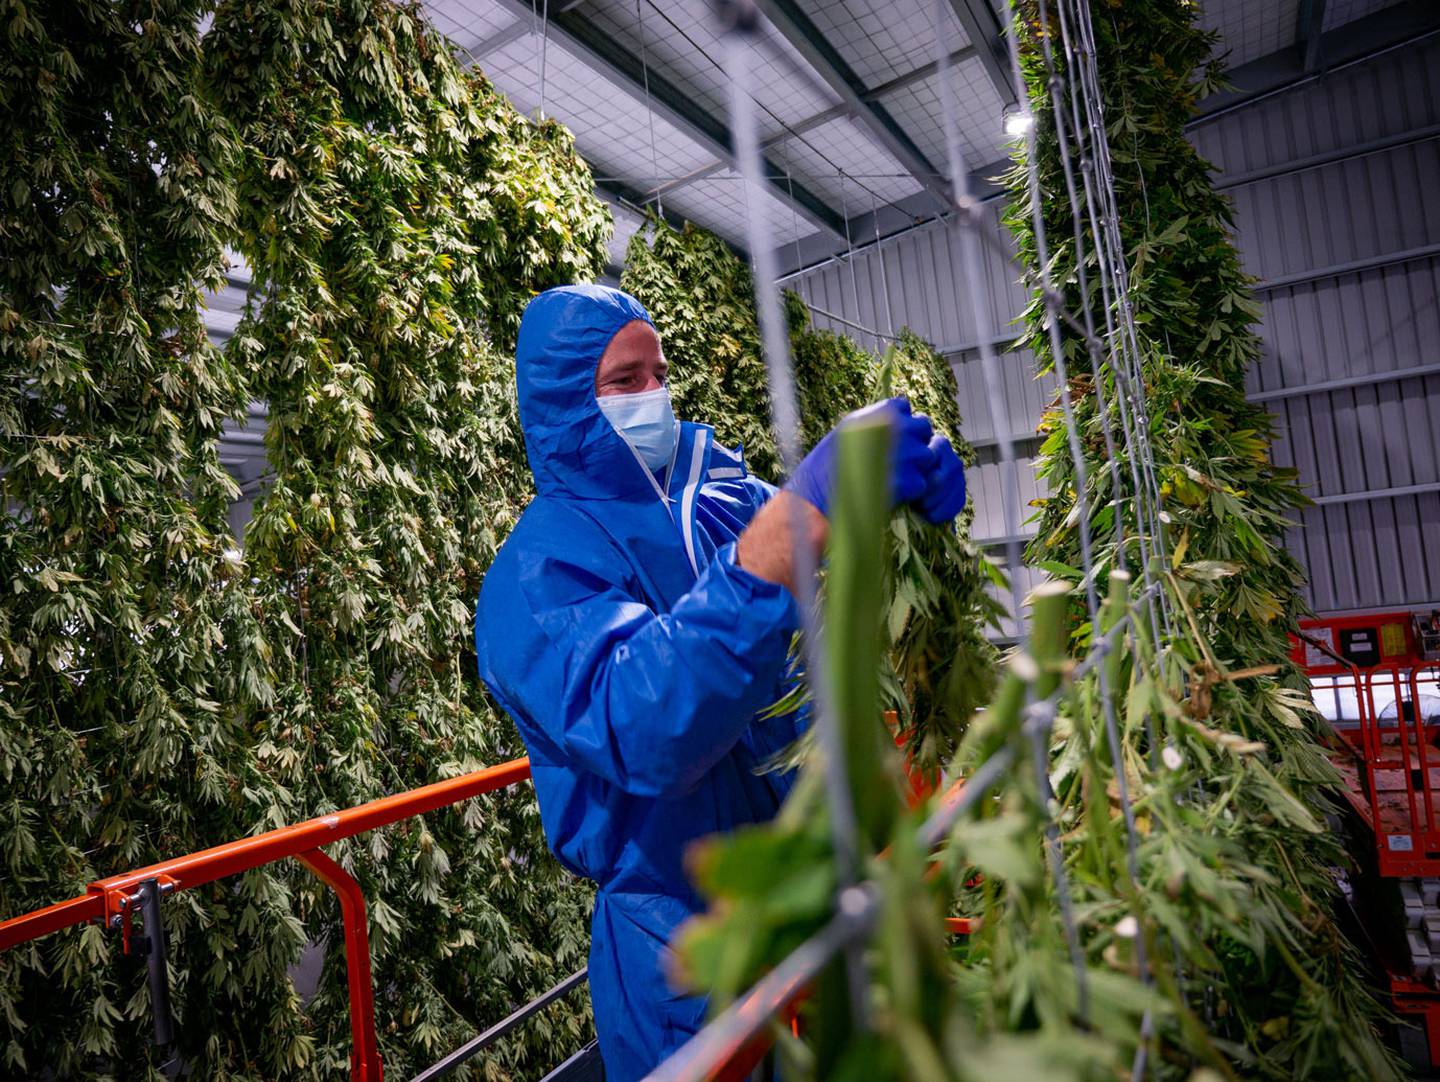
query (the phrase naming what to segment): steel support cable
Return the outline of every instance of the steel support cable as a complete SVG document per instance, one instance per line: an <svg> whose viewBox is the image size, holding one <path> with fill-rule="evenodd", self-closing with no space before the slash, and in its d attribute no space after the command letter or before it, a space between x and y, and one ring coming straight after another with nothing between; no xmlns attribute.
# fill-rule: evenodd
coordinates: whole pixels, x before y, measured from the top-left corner
<svg viewBox="0 0 1440 1082"><path fill-rule="evenodd" d="M663 217L664 212L661 191L655 126L654 111L651 105L648 65L641 0L636 0L637 37L639 42L643 89L645 97L652 163L653 189L657 212ZM792 184L790 190L793 211L794 192Z"/></svg>
<svg viewBox="0 0 1440 1082"><path fill-rule="evenodd" d="M993 404L1000 397L995 381L993 347L986 341L978 285L982 281L974 235L983 228L969 196L948 61L946 7L942 0L936 0L934 13L937 59L949 165L956 191L963 194L956 201L962 217L962 253L966 253L972 308L976 315L976 335L981 339L982 367L992 401L992 415L999 419L1006 415ZM1042 710L1028 727L1033 750L1032 760L1043 816L1046 847L1076 982L1078 1018L1089 1025L1089 980L1073 907L1069 879L1060 847L1049 783L1048 754L1050 727ZM1048 262L1032 153L1030 163L1041 294L1048 311L1052 349L1061 379L1061 402L1076 478L1083 571L1092 626L1098 618L1085 488L1085 467L1075 423L1056 317L1064 309L1063 299L1048 281ZM1014 552L1009 569L1018 631L1021 626L1017 585L1020 569L1014 507L1019 498L1012 490L1002 497L1005 503L1007 546ZM1006 436L999 444L1003 466L1008 472L1014 449ZM1053 704L1048 715L1053 721Z"/></svg>
<svg viewBox="0 0 1440 1082"><path fill-rule="evenodd" d="M1151 428L1148 402L1144 395L1143 357L1136 330L1129 288L1129 272L1120 231L1118 203L1109 149L1090 12L1084 4L1075 3L1074 23L1080 43L1078 54L1073 53L1081 94L1086 103L1100 192L1106 208L1104 223L1110 250L1110 269L1123 343L1131 354L1132 378L1139 390L1131 393L1139 424L1146 438L1139 446L1141 462L1148 484L1152 546L1158 552L1169 552L1163 508L1149 435ZM1161 623L1167 636L1173 634L1169 597L1163 594L1159 598L1160 621L1153 628L1158 640ZM1065 19L1065 0L1057 0L1061 15L1062 36L1068 34L1069 21ZM1151 736L1151 756L1157 757L1160 750L1153 739L1153 727L1147 715L1147 731ZM1148 200L1146 195L1147 223L1149 219Z"/></svg>
<svg viewBox="0 0 1440 1082"><path fill-rule="evenodd" d="M1018 514L1018 478L1013 441L1008 437L1007 402L1000 383L986 298L981 294L985 279L976 236L989 234L982 231L983 212L973 197L960 143L957 111L953 89L945 7L941 0L935 0L934 11L935 48L948 164L955 203L954 221L960 223L959 241L970 309L977 339L988 404L999 436L996 445L1000 474L1003 523L1012 615L1016 637L1023 640L1025 623L1020 585L1021 559Z"/></svg>
<svg viewBox="0 0 1440 1082"><path fill-rule="evenodd" d="M1026 177L1036 248L1036 258L1050 316L1047 322L1054 367L1060 382L1060 394L1080 512L1077 520L1085 581L1087 612L1093 633L1100 630L1100 609L1089 527L1090 514L1087 504L1087 472L1075 419L1054 300L1058 292L1051 280L1049 255L1038 172L1036 123L1026 127ZM1133 899L1138 898L1140 881L1137 831L1107 669L1101 664L1097 669L1098 687L1126 833L1127 869ZM1034 712L1030 723L1037 783L1047 807L1046 839L1068 934L1073 931L1073 908L1063 873L1063 860L1053 813L1048 771L1048 740L1055 708ZM1073 178L1058 101L1051 99L1057 122L1056 132L1074 221L1077 266L1082 265L1083 249ZM1015 34L1010 32L1007 37L1010 66L1017 102L1028 101ZM1117 523L1123 520L1118 468L1114 464L1107 402L1100 400L1107 447L1112 448L1113 505ZM1054 90L1057 78L1049 51L1047 0L1040 0L1040 35L1044 46L1048 85ZM1143 984L1152 982L1143 936L1136 936L1136 961ZM1068 935L1073 963L1083 972L1084 961L1077 936ZM1093 322L1083 284L1080 296L1087 329L1093 340ZM1094 367L1095 355L1090 353L1096 392L1103 395L1103 371ZM1080 1018L1088 1018L1082 987ZM1131 910L1138 924L1142 919L1132 899ZM1117 539L1117 558L1123 558L1120 545Z"/></svg>
<svg viewBox="0 0 1440 1082"><path fill-rule="evenodd" d="M842 202L842 217L845 222L846 260L849 270L853 302L857 320L861 318L862 312L859 296L858 281L854 259L854 247L850 225L850 217L848 213L848 198L845 182L845 177L842 171L840 183ZM878 348L878 336L871 333Z"/></svg>
<svg viewBox="0 0 1440 1082"><path fill-rule="evenodd" d="M1075 253L1085 326L1093 342L1093 317L1088 301L1089 296L1084 269L1083 230L1080 225L1072 161L1066 145L1066 133L1059 91L1065 77L1057 71L1049 38L1048 0L1039 0L1041 45L1046 67L1048 91L1055 119L1061 162L1072 207L1076 209L1074 235ZM1125 770L1119 751L1118 723L1105 669L1101 667L1099 673L1101 697L1104 706L1107 736L1111 745L1112 761L1127 829L1127 857L1132 885L1138 889L1139 876L1137 852L1138 838ZM1113 458L1114 453L1108 404L1103 395L1103 373L1096 353L1091 352L1092 369L1105 431L1107 450L1111 455L1112 478L1116 488L1116 512L1117 524L1123 521L1118 501L1120 488L1119 472ZM1010 55L1018 95L1023 89L1023 78L1020 67L1018 49L1014 36L1009 35ZM1039 199L1039 186L1033 165L1034 151L1034 129L1032 125L1030 141L1032 164L1030 180L1032 202ZM1116 556L1123 561L1123 550ZM1096 616L1092 610L1092 628ZM1037 220L1037 229L1043 227Z"/></svg>
<svg viewBox="0 0 1440 1082"><path fill-rule="evenodd" d="M1140 350L1129 289L1129 272L1123 245L1112 163L1109 151L1103 99L1099 82L1097 53L1094 42L1093 25L1088 6L1075 2L1076 22L1081 40L1079 63L1083 91L1092 115L1091 129L1102 198L1108 203L1105 224L1111 238L1113 268L1116 280L1116 294L1122 329L1132 352L1135 376L1142 391L1137 397L1137 406L1147 434L1149 430L1149 410L1143 394L1143 374ZM1158 510L1160 501L1159 486L1154 474L1154 463L1147 440L1144 450L1153 500ZM1156 517L1156 535L1163 548L1166 534L1163 519ZM1062 10L1066 0L1057 0ZM1168 619L1168 604L1165 610Z"/></svg>
<svg viewBox="0 0 1440 1082"><path fill-rule="evenodd" d="M1115 382L1117 402L1126 436L1127 458L1136 488L1135 502L1137 537L1142 574L1148 585L1153 580L1150 539L1157 537L1158 510L1148 497L1152 490L1153 468L1149 453L1149 431L1143 413L1143 376L1137 357L1131 352L1129 340L1116 328L1115 313L1119 306L1114 270L1113 235L1107 227L1107 208L1111 205L1102 192L1098 197L1095 158L1104 148L1104 131L1099 129L1099 140L1087 97L1084 111L1088 121L1082 118L1082 70L1070 37L1066 13L1062 5L1058 11L1068 71L1074 74L1068 81L1075 138L1081 155L1081 171L1087 213L1095 243L1097 271ZM1158 641L1161 621L1151 612L1153 629ZM1087 135L1091 151L1085 151Z"/></svg>
<svg viewBox="0 0 1440 1082"><path fill-rule="evenodd" d="M877 204L872 192L872 226L874 234L875 255L879 266L885 312L887 333L893 337L894 331L894 318L888 281L888 275L883 255L879 248L880 240ZM799 262L797 247L797 267Z"/></svg>
<svg viewBox="0 0 1440 1082"><path fill-rule="evenodd" d="M1134 382L1134 402L1144 437L1139 446L1141 461L1148 483L1154 548L1163 553L1169 551L1165 519L1150 438L1152 428L1144 386L1143 354L1140 347L1129 285L1129 271L1122 239L1114 175L1111 163L1091 20L1088 6L1076 2L1077 19L1086 45L1081 52L1082 75L1088 87L1088 99L1095 118L1092 127L1092 139L1096 146L1095 156L1100 172L1101 194L1110 207L1105 222L1110 234L1117 300L1122 330L1131 350ZM1162 592L1156 600L1166 637L1173 635L1169 596Z"/></svg>
<svg viewBox="0 0 1440 1082"><path fill-rule="evenodd" d="M1067 197L1072 210L1072 239L1082 317L1086 330L1086 346L1106 451L1114 509L1116 560L1119 570L1125 570L1124 537L1125 522L1120 501L1123 488L1122 477L1116 450L1109 400L1104 384L1104 362L1098 349L1087 274L1083 224L1072 159L1066 146L1067 134L1059 92L1059 85L1049 41L1046 5L1041 1L1041 38L1047 71L1047 91L1053 115ZM1016 38L1013 31L1006 35L1016 85L1017 101L1026 101ZM1027 130L1031 166L1029 184L1031 201L1039 201L1039 184L1034 175L1035 122L1033 118Z"/></svg>
<svg viewBox="0 0 1440 1082"><path fill-rule="evenodd" d="M731 120L737 161L747 181L746 217L757 312L770 389L771 412L780 460L786 476L793 476L801 456L797 399L785 325L776 285L778 273L774 249L770 245L763 196L763 164L750 89L749 42L760 16L752 4L721 9L730 21L724 36L729 67ZM816 609L816 556L809 545L804 506L796 499L791 520L794 571L802 625L802 640L829 808L832 841L835 853L839 897L856 883L859 873L858 826L826 670L822 620ZM853 1022L859 1030L867 1023L865 964L862 948L848 947L845 952Z"/></svg>
<svg viewBox="0 0 1440 1082"><path fill-rule="evenodd" d="M1086 154L1084 150L1086 134L1093 148L1096 141L1096 130L1081 121L1079 63L1070 45L1065 11L1061 7L1059 14L1062 36L1067 52L1067 71L1076 73L1069 81L1075 137L1082 156L1082 169L1087 209L1095 242L1102 302L1117 384L1117 400L1127 435L1128 459L1136 486L1135 503L1137 538L1144 581L1154 583L1151 561L1152 546L1160 542L1157 531L1158 501L1149 501L1149 489L1141 474L1154 475L1150 460L1149 428L1139 416L1143 406L1143 375L1137 358L1127 347L1127 340L1117 332L1113 312L1118 306L1117 285L1112 276L1111 234L1105 227L1095 205L1094 153ZM1153 600L1148 607L1152 632L1158 642L1162 623L1169 630L1167 599L1161 596L1161 615L1157 617ZM1147 715L1146 724L1153 755L1156 750L1152 723Z"/></svg>
<svg viewBox="0 0 1440 1082"><path fill-rule="evenodd" d="M1081 93L1083 89L1079 63L1070 45L1066 15L1062 6L1058 13L1067 55L1067 71L1074 74L1066 81L1070 94L1074 139L1081 156L1082 178L1086 199L1086 208L1095 242L1096 258L1106 322L1106 336L1113 352L1118 334L1113 320L1115 287L1112 277L1114 255L1106 215L1111 204L1102 197L1103 205L1097 212L1096 206L1094 153L1085 153L1086 134L1091 135L1091 146L1095 145L1095 128L1081 117ZM1135 388L1142 379L1140 370L1125 338L1119 336L1120 347L1113 367L1117 381L1117 393L1122 409L1135 406ZM1126 418L1127 441L1132 441L1131 455L1137 456L1136 471L1145 468L1139 460L1140 456L1148 457L1148 441L1141 442L1147 431L1141 425L1132 430ZM1137 520L1137 528L1153 530L1153 523ZM1053 52L1047 58L1049 69L1054 72ZM1094 122L1087 98L1085 113ZM1049 38L1047 33L1042 39L1048 52ZM1088 313L1088 295L1083 298Z"/></svg>
<svg viewBox="0 0 1440 1082"><path fill-rule="evenodd" d="M546 67L548 56L548 0L532 0L532 19L538 23L537 60L539 91L539 118L543 121L545 115L546 93Z"/></svg>
<svg viewBox="0 0 1440 1082"><path fill-rule="evenodd" d="M1144 436L1139 448L1150 488L1140 496L1152 498L1150 525L1160 551L1167 551L1162 511L1149 436L1148 412L1143 396L1143 371L1129 301L1127 269L1124 264L1123 249L1119 249L1121 258L1114 264L1119 270L1119 280L1115 285L1120 294L1122 318L1126 321L1128 343L1132 349L1133 377L1140 390L1137 404ZM1089 90L1087 108L1095 111L1100 123L1090 126L1092 141L1100 144L1095 156L1101 164L1102 192L1112 208L1108 218L1111 242L1118 246L1118 208L1115 203L1114 177L1109 165L1108 143L1103 140L1105 131L1094 52L1091 48L1088 62L1079 73L1070 68L1072 103L1076 100L1075 84L1083 79L1088 81ZM1119 747L1114 704L1102 686L1106 726L1116 766L1116 776L1121 789L1122 806L1126 815L1127 871L1135 898L1139 896L1138 842L1123 763L1115 753ZM1041 11L1041 37L1053 104L1056 108L1057 126L1061 126L1056 69L1049 39L1050 29L1046 0L1039 0ZM1153 1014L1148 1009L1142 1018L1131 1074L1132 1082L1138 1082L1147 1071L1150 1040L1153 1034ZM1142 923L1136 929L1136 953L1144 983L1151 983L1153 976L1142 960L1146 948ZM1147 713L1146 728L1152 762L1159 753L1152 720ZM1168 634L1170 629L1168 597L1161 595L1160 612ZM1069 29L1064 9L1065 0L1057 0L1063 37ZM1178 980L1182 962L1177 943L1171 940ZM1097 265L1102 275L1102 285L1107 286L1103 256L1097 255ZM1077 144L1082 134L1077 103L1075 118ZM1094 216L1087 171L1087 205ZM1062 156L1066 152L1064 131L1059 134ZM1151 613L1152 631L1158 632L1152 606ZM1075 56L1066 39L1067 60ZM1138 923L1140 915L1132 905L1132 912ZM1105 670L1102 665L1100 676L1104 679ZM1097 227L1097 243L1101 242Z"/></svg>
<svg viewBox="0 0 1440 1082"><path fill-rule="evenodd" d="M785 177L790 197L790 205L796 264L800 264L802 258L801 237L801 228L798 213L794 200L793 176L791 165L791 150L790 137L788 133L783 142Z"/></svg>

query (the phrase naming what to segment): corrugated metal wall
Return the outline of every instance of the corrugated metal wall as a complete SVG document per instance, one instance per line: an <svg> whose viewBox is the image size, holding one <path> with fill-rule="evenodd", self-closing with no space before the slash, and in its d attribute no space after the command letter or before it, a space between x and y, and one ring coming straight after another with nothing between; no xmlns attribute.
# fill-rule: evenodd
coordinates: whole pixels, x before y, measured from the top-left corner
<svg viewBox="0 0 1440 1082"><path fill-rule="evenodd" d="M1265 357L1250 375L1248 391L1273 411L1277 426L1276 461L1297 466L1315 502L1287 540L1311 574L1310 601L1319 612L1440 604L1440 249L1440 41L1430 39L1195 126L1192 139L1218 169L1217 184L1234 199L1239 243L1247 269L1260 279ZM983 456L974 479L977 538L998 539L1004 534L992 442L998 431L1030 435L1051 389L1033 381L1031 359L1021 352L1004 353L1006 404L998 420L986 404L956 238L933 224L791 280L813 306L883 332L907 324L946 351L956 368L967 431ZM991 256L983 283L993 339L1006 340L1025 299L1012 271ZM1033 438L1019 444L1023 496L1033 495Z"/></svg>

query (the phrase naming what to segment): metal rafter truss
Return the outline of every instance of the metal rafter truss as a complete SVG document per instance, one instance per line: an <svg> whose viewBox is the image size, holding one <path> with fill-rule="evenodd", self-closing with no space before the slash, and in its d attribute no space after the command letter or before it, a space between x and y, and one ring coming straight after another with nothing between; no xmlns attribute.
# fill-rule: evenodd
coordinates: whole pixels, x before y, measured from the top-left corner
<svg viewBox="0 0 1440 1082"><path fill-rule="evenodd" d="M951 197L948 183L877 97L794 0L758 0L758 6L772 25L808 63L844 104L846 111L862 124L881 146L946 207Z"/></svg>
<svg viewBox="0 0 1440 1082"><path fill-rule="evenodd" d="M554 10L547 15L548 32L599 68L616 87L650 108L726 163L735 161L734 138L728 125L695 103L694 99L656 70L648 67L639 55L615 39L580 12L573 10ZM777 163L765 159L768 193L794 208L811 223L843 239L845 228L844 217L811 189L789 177ZM531 5L523 0L500 0L504 7L517 17L529 21L535 18Z"/></svg>
<svg viewBox="0 0 1440 1082"><path fill-rule="evenodd" d="M988 0L950 0L950 5L970 41L976 48L980 59L1001 100L1007 105L1015 105L1018 101L1010 73L1006 47L999 18Z"/></svg>

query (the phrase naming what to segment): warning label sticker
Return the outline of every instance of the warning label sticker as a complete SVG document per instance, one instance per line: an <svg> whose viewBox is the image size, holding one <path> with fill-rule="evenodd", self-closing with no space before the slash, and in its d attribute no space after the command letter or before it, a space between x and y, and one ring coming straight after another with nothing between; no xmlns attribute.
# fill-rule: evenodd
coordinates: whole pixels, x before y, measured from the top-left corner
<svg viewBox="0 0 1440 1082"><path fill-rule="evenodd" d="M1404 655L1406 651L1406 643L1405 626L1400 623L1391 623L1381 624L1380 631L1382 657L1394 657Z"/></svg>
<svg viewBox="0 0 1440 1082"><path fill-rule="evenodd" d="M1335 664L1333 658L1309 642L1305 642L1305 667L1313 668ZM1334 631L1331 627L1314 628L1309 632L1312 637L1321 642L1331 650L1335 651Z"/></svg>

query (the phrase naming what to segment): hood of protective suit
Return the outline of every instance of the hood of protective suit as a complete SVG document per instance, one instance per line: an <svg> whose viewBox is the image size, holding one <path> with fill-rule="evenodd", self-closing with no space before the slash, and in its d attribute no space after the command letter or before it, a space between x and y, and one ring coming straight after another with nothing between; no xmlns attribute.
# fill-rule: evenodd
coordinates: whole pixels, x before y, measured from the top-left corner
<svg viewBox="0 0 1440 1082"><path fill-rule="evenodd" d="M516 362L519 414L537 493L596 499L636 497L654 498L655 483L628 444L601 412L595 394L595 375L601 355L620 328L636 319L654 325L644 307L631 295L603 285L574 285L550 289L532 298L523 315L517 341Z"/></svg>

